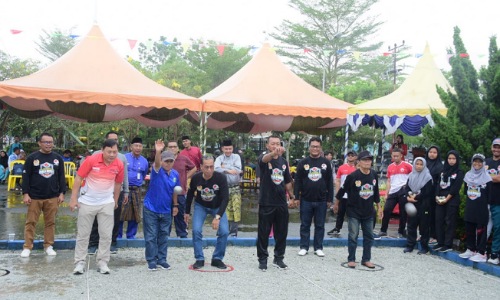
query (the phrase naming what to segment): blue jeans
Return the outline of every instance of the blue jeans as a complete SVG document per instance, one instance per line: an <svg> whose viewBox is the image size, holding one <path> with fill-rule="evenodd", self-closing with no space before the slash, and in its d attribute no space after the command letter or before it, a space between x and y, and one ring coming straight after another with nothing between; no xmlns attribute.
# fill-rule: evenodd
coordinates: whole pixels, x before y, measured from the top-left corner
<svg viewBox="0 0 500 300"><path fill-rule="evenodd" d="M492 249L492 253L500 253L500 205L497 205L494 204L490 205L491 216L493 225L493 230Z"/></svg>
<svg viewBox="0 0 500 300"><path fill-rule="evenodd" d="M314 217L314 241L313 245L315 251L319 249L323 249L323 244L325 228L325 224L327 204L326 202L318 202L300 201L300 217L301 221L300 230L300 249L304 249L309 250L310 238L310 229L313 217Z"/></svg>
<svg viewBox="0 0 500 300"><path fill-rule="evenodd" d="M204 223L206 218L210 213L214 218L220 208L207 208L195 202L194 205L194 214L192 220L192 235L194 250L195 260L204 260L202 245L202 240L203 236L202 232ZM212 256L212 259L216 259L223 260L225 254L229 232L229 227L227 217L225 212L220 219L219 228L217 232L217 240L215 249Z"/></svg>
<svg viewBox="0 0 500 300"><path fill-rule="evenodd" d="M363 219L348 217L348 261L353 263L356 259L357 237L358 239L360 224L363 232L363 250L362 263L366 262L371 260L371 249L373 245L373 218Z"/></svg>
<svg viewBox="0 0 500 300"><path fill-rule="evenodd" d="M144 207L143 210L143 228L145 243L145 257L148 263L158 263L158 264L166 262L167 258L168 229L171 223L171 213L165 214L156 213Z"/></svg>

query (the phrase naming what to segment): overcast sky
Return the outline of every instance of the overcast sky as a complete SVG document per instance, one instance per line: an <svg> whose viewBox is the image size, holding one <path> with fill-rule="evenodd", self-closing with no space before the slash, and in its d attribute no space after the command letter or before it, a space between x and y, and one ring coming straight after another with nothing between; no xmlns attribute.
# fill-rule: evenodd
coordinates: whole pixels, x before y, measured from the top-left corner
<svg viewBox="0 0 500 300"><path fill-rule="evenodd" d="M143 41L149 38L156 40L162 35L170 39L176 37L181 41L202 38L244 46L251 45L260 45L266 38L265 32L271 32L281 23L284 18L291 19L297 18L297 13L288 6L288 0L142 0L0 0L0 49L10 54L25 58L43 59L36 52L34 42L44 29L50 32L56 28L64 30L74 27L73 33L83 35L88 31L96 18L106 36L115 39L111 44L124 56L129 55L136 56L136 51L130 50L127 39ZM500 32L500 19L498 15L500 8L500 1L496 0L425 0L415 1L393 0L381 0L372 8L372 13L379 15L379 19L385 22L374 39L385 42L380 51L384 53L389 45L400 44L403 39L412 49L408 52L413 55L421 52L428 41L436 61L441 68L449 69L445 50L452 45L453 27L457 25L461 28L464 42L474 64L478 66L487 63L489 37ZM12 35L11 29L22 30L20 34ZM409 64L415 63L410 59Z"/></svg>

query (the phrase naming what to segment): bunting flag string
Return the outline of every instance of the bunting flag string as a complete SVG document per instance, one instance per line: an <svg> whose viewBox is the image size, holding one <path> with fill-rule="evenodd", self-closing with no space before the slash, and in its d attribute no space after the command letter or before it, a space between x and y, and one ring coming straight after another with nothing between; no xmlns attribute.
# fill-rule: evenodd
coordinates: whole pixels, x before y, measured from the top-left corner
<svg viewBox="0 0 500 300"><path fill-rule="evenodd" d="M393 55L393 52L371 52L349 51L345 49L339 49L334 52L338 55L347 55L351 54L356 61L363 59L363 57L373 58L379 56L389 57ZM180 45L184 54L191 48L196 47L200 49L208 47L204 41L200 41L195 43L191 42L177 42L164 40L161 43L166 46L173 45ZM315 49L308 47L300 48L296 46L286 46L274 46L274 49L281 49L302 51L305 54L311 54L315 52L322 51L323 54L327 56L332 54L333 50L323 49ZM252 55L259 47L251 45L252 46L237 46L233 44L218 43L215 47L221 57L224 53L227 46L237 50L243 47L249 48L249 54ZM122 38L113 37L109 39L111 41L126 40L131 50L135 49L138 39ZM143 44L150 50L156 41L149 39L141 42ZM18 29L9 29L10 33L13 35L17 35L22 33L25 31ZM459 53L457 57L464 58L470 58L469 53ZM83 36L76 34L71 34L67 36L73 39L81 38ZM418 58L422 57L422 53L414 53L413 57ZM487 54L478 54L477 58L484 58ZM447 54L447 59L451 58L455 54ZM63 35L59 33L55 33L55 35ZM401 53L397 53L400 55L405 55Z"/></svg>

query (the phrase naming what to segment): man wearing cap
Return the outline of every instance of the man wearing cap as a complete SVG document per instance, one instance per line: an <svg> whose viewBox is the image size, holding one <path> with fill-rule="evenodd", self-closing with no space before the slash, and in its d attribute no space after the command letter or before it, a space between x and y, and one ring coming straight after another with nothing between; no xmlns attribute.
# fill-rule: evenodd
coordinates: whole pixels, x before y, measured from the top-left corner
<svg viewBox="0 0 500 300"><path fill-rule="evenodd" d="M129 202L123 205L121 213L121 219L118 236L122 238L124 221L127 221L127 230L126 235L127 239L135 239L138 227L138 223L141 222L141 186L143 185L144 179L148 172L149 168L149 164L146 158L141 155L143 148L142 140L139 136L132 139L131 146L131 152L125 154L127 160L127 164L129 187Z"/></svg>
<svg viewBox="0 0 500 300"><path fill-rule="evenodd" d="M497 265L500 263L499 255L500 257L500 137L498 137L493 140L491 148L492 154L492 158L487 158L485 164L489 174L490 174L492 181L489 192L489 201L491 217L493 225L493 229L492 252L488 262Z"/></svg>
<svg viewBox="0 0 500 300"><path fill-rule="evenodd" d="M187 180L191 178L196 172L196 168L194 164L190 159L185 156L179 154L179 149L178 145L176 141L169 141L167 145L168 151L172 152L175 156L175 160L173 165L173 169L179 173L180 184L182 188L182 193L177 196L178 210L178 215L173 216L177 237L182 238L187 238L187 225L184 219L184 215L186 206ZM171 231L171 225L169 229L169 235Z"/></svg>
<svg viewBox="0 0 500 300"><path fill-rule="evenodd" d="M145 257L150 271L154 271L158 269L164 269L169 270L170 266L167 261L167 243L172 217L178 215L178 209L177 194L173 192L175 187L180 186L179 174L172 168L175 158L174 154L169 151L162 152L165 147L163 140L157 140L155 143L155 159L151 173L150 184L144 200L143 217L143 227L145 243Z"/></svg>
<svg viewBox="0 0 500 300"><path fill-rule="evenodd" d="M350 150L347 154L346 161L343 165L339 167L335 180L335 193L337 194L341 186L344 182L347 176L356 170L356 166L357 154L354 150ZM327 234L336 237L340 237L340 230L342 229L344 221L346 210L346 201L342 201L336 200L333 207L334 213L337 213L337 216L335 228L328 232ZM342 197L347 200L347 193Z"/></svg>
<svg viewBox="0 0 500 300"><path fill-rule="evenodd" d="M221 269L226 269L226 265L222 262L225 254L229 232L229 228L227 218L225 212L228 202L229 194L226 176L214 171L214 160L213 156L204 156L202 159L202 171L195 174L191 179L187 196L185 218L187 224L190 218L191 205L194 198L194 213L192 225L192 234L195 262L192 266L193 269L199 269L204 267L205 263L203 251L203 225L208 214L213 216L212 228L217 231L217 239L215 249L212 256L211 266Z"/></svg>
<svg viewBox="0 0 500 300"><path fill-rule="evenodd" d="M403 186L408 182L409 175L412 171L412 165L402 160L402 150L398 148L393 148L391 155L393 162L388 166L387 173L387 180L386 184L388 193L384 207L382 223L379 235L381 237L387 237L387 230L392 212L397 203L399 206L399 219L398 237L406 237L406 225L407 217L406 210L404 209L406 202L406 195L401 195L400 191L404 192Z"/></svg>
<svg viewBox="0 0 500 300"><path fill-rule="evenodd" d="M371 269L376 267L371 261L371 249L374 241L373 230L374 203L376 203L378 212L381 215L377 173L371 167L373 160L373 156L367 151L362 151L358 157L358 169L348 175L336 196L337 200L347 202L348 230L348 268L356 268L356 256L355 258L360 225L363 232L363 253L361 263L362 265ZM347 193L347 199L342 196Z"/></svg>
<svg viewBox="0 0 500 300"><path fill-rule="evenodd" d="M215 171L224 174L227 180L229 191L229 200L226 212L229 223L230 235L236 237L238 232L238 224L241 220L241 193L239 184L240 180L240 175L242 172L241 159L239 155L233 153L233 147L231 139L227 139L222 141L222 148L223 154L216 158L215 163Z"/></svg>
<svg viewBox="0 0 500 300"><path fill-rule="evenodd" d="M202 159L202 154L200 148L191 145L191 141L189 136L185 135L186 136L182 136L182 143L184 148L180 153L180 155L183 155L189 158L195 165L198 171L200 170L201 163Z"/></svg>
<svg viewBox="0 0 500 300"><path fill-rule="evenodd" d="M314 254L320 257L325 256L323 249L327 203L332 204L334 191L333 188L333 180L331 164L325 157L321 156L322 148L322 140L318 137L312 137L309 141L309 156L301 160L298 165L295 177L294 196L295 194L295 205L300 204L300 217L301 221L300 230L300 248L298 255L303 256L308 253L310 241L310 228L314 217Z"/></svg>

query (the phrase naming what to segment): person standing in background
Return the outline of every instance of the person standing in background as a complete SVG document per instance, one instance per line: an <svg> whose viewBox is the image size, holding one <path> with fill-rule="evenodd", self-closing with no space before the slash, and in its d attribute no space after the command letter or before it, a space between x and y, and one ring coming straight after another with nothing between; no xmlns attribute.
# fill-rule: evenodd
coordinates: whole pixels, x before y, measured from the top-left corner
<svg viewBox="0 0 500 300"><path fill-rule="evenodd" d="M489 191L489 200L490 210L493 228L492 247L491 255L487 262L498 265L500 261L499 257L500 255L500 137L496 137L493 141L491 146L492 156L491 158L486 159L485 165L492 180Z"/></svg>
<svg viewBox="0 0 500 300"><path fill-rule="evenodd" d="M14 151L16 147L17 148L20 150L23 149L22 144L20 142L20 137L16 135L14 138L14 143L11 144L9 148L8 153L9 157Z"/></svg>
<svg viewBox="0 0 500 300"><path fill-rule="evenodd" d="M202 158L202 154L200 148L191 145L191 141L189 136L186 135L181 137L184 149L180 152L180 155L183 155L189 158L195 165L198 171L200 171L200 169Z"/></svg>
<svg viewBox="0 0 500 300"><path fill-rule="evenodd" d="M242 174L241 157L237 154L233 153L233 146L231 140L227 139L222 142L222 148L223 154L216 158L215 163L215 171L224 174L227 180L229 191L229 198L228 205L226 209L227 219L228 217L230 236L236 237L238 233L238 224L241 220L241 202L240 179L240 175Z"/></svg>
<svg viewBox="0 0 500 300"><path fill-rule="evenodd" d="M122 237L123 231L123 225L126 220L128 222L126 235L127 239L135 239L139 223L141 222L141 188L145 178L149 170L149 164L146 158L141 155L143 148L142 139L139 137L134 137L131 143L131 152L125 154L127 161L127 165L129 188L129 201L123 205L121 213L120 224L118 231L118 237Z"/></svg>
<svg viewBox="0 0 500 300"><path fill-rule="evenodd" d="M392 145L390 149L391 154L393 150L396 149L400 149L400 152L402 156L401 160L405 162L405 158L408 153L408 147L404 142L404 140L403 135L399 134L399 136L398 134L395 141Z"/></svg>
<svg viewBox="0 0 500 300"><path fill-rule="evenodd" d="M427 152L426 158L427 166L431 174L433 181L434 188L431 200L435 198L435 193L437 186L439 183L440 175L442 171L443 167L443 163L440 156L440 152L438 146L430 146ZM429 217L430 237L429 244L433 245L437 243L435 226L435 218L436 202L432 200L429 204Z"/></svg>

